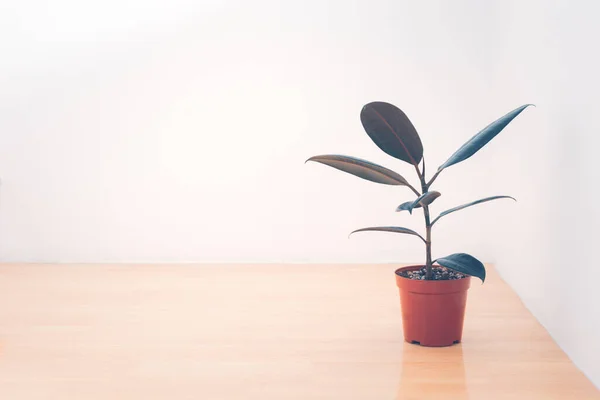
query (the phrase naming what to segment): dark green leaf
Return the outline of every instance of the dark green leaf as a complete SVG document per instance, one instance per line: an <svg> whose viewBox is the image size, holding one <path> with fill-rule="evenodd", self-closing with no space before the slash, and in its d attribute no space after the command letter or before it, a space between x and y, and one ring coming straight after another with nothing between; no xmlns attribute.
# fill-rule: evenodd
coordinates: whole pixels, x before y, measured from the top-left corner
<svg viewBox="0 0 600 400"><path fill-rule="evenodd" d="M417 200L415 200L416 203L422 206L426 206L430 204L441 195L441 193L437 191L429 191L420 196Z"/></svg>
<svg viewBox="0 0 600 400"><path fill-rule="evenodd" d="M313 161L321 163L370 181L383 184L392 185L397 185L410 186L406 180L399 174L382 166L372 163L368 161L353 157L340 155L322 155L309 158L307 161Z"/></svg>
<svg viewBox="0 0 600 400"><path fill-rule="evenodd" d="M409 201L403 203L397 207L396 212L407 210L409 210L412 206L413 210L415 208L419 208L421 207L420 203L414 206L413 207L414 201Z"/></svg>
<svg viewBox="0 0 600 400"><path fill-rule="evenodd" d="M440 171L450 166L465 160L469 158L483 147L499 133L516 117L525 109L533 104L526 104L508 113L490 124L474 136L460 148L443 164L437 169Z"/></svg>
<svg viewBox="0 0 600 400"><path fill-rule="evenodd" d="M360 118L363 126L368 135L381 150L393 157L417 166L422 159L423 151L422 143L416 130L411 122L402 110L391 104L383 102L372 102L365 105L361 111Z"/></svg>
<svg viewBox="0 0 600 400"><path fill-rule="evenodd" d="M406 202L401 204L395 211L399 211L408 210L411 215L414 208L419 208L423 206L426 206L430 204L442 194L437 191L430 191L425 193L420 196L415 200L411 202Z"/></svg>
<svg viewBox="0 0 600 400"><path fill-rule="evenodd" d="M442 266L467 275L474 276L482 280L482 284L485 281L486 273L484 265L478 260L469 254L461 253L456 253L436 260L437 263Z"/></svg>
<svg viewBox="0 0 600 400"><path fill-rule="evenodd" d="M356 230L350 233L350 235L357 232L374 231L376 231L398 233L414 235L418 237L425 242L425 240L421 235L414 231L410 229L402 227L367 227L369 228L364 228Z"/></svg>
<svg viewBox="0 0 600 400"><path fill-rule="evenodd" d="M437 217L432 221L432 225L436 223L440 218L456 211L482 203L494 200L499 199L507 198L515 201L517 200L510 196L492 196L461 205L455 207L444 211Z"/></svg>

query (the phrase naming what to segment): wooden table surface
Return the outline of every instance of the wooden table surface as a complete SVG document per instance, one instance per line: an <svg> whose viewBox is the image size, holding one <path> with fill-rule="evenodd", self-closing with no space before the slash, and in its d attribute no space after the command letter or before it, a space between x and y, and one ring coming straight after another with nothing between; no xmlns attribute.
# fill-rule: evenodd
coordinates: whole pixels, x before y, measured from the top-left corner
<svg viewBox="0 0 600 400"><path fill-rule="evenodd" d="M600 393L570 361L492 269L484 286L475 281L470 289L463 343L449 348L425 348L403 342L398 297L392 265L159 265L0 265L0 400L45 400L262 399L485 399L600 399Z"/></svg>

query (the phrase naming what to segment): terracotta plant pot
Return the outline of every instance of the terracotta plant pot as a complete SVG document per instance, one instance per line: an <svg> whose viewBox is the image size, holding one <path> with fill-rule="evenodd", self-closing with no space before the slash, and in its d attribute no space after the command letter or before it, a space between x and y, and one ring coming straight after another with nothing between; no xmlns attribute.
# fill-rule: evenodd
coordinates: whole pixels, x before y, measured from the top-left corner
<svg viewBox="0 0 600 400"><path fill-rule="evenodd" d="M467 293L470 286L471 277L455 280L441 280L437 281L425 280L412 280L398 275L402 271L414 271L420 269L424 266L410 266L396 270L396 283L399 289L403 324L404 338L407 342L427 346L435 347L448 346L458 343L462 340L462 335Z"/></svg>

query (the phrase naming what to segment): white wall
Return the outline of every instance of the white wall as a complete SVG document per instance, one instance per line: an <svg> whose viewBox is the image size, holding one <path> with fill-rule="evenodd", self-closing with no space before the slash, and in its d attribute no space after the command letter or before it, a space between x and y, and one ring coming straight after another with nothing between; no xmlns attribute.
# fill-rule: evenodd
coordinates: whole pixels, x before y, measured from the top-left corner
<svg viewBox="0 0 600 400"><path fill-rule="evenodd" d="M417 239L382 234L347 236L351 230L365 226L399 224L421 229L422 219L394 213L396 205L413 197L406 188L380 186L316 164L303 164L310 155L338 153L360 156L396 169L414 181L414 170L380 151L364 133L358 117L362 105L373 100L387 100L405 109L422 134L431 171L481 127L526 99L496 106L488 95L491 67L485 35L472 35L470 30L485 31L487 9L475 1L427 3L378 1L280 2L109 1L93 4L62 0L46 5L42 1L12 1L0 15L6 64L1 64L0 130L0 258L5 261L78 262L146 262L229 261L348 262L422 261L424 252ZM439 225L436 255L462 250L489 257L491 248L481 234L481 212L475 210ZM467 168L455 167L439 180L440 208L491 194L478 186L487 168L484 155L473 159ZM484 209L515 208L514 204L497 204Z"/></svg>
<svg viewBox="0 0 600 400"><path fill-rule="evenodd" d="M493 236L496 245L493 258L504 277L518 293L529 308L573 360L596 384L600 387L600 311L600 291L596 290L599 275L595 260L600 213L598 207L600 192L596 187L600 177L597 161L597 150L600 146L598 114L600 85L600 58L595 50L600 32L596 17L600 12L600 3L589 1L558 1L550 3L542 0L529 1L506 1L495 13L505 23L496 38L496 60L493 75L493 95L499 105L525 98L537 104L537 108L521 121L518 135L509 135L493 149L505 155L492 161L495 173L492 181L500 181L521 199L514 209L498 208L494 221L504 226L507 218L520 222L507 229L497 229ZM507 153L511 162L505 163Z"/></svg>
<svg viewBox="0 0 600 400"><path fill-rule="evenodd" d="M4 261L71 262L276 262L419 262L423 254L418 241L386 234L362 234L347 240L348 231L367 225L394 224L420 228L420 218L392 213L396 205L412 197L407 189L370 184L318 164L302 164L309 156L331 152L358 156L392 167L413 180L411 168L379 151L362 130L358 117L361 105L374 100L389 101L404 109L422 133L430 172L478 129L519 104L534 102L539 108L527 110L490 146L471 159L444 172L436 188L444 194L436 203L437 210L487 195L513 194L520 202L491 203L446 218L435 230L435 255L464 250L492 262L575 362L600 385L598 333L600 329L593 248L598 224L595 153L599 143L596 114L599 64L594 41L599 34L594 18L600 7L591 1L432 1L318 1L300 2L252 1L109 1L99 2L8 0L0 13L0 178L0 259Z"/></svg>

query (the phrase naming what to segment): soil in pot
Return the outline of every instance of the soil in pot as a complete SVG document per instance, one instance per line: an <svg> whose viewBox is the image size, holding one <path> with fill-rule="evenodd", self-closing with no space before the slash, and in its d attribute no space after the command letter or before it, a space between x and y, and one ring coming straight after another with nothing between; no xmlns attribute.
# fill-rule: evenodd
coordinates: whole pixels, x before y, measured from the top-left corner
<svg viewBox="0 0 600 400"><path fill-rule="evenodd" d="M451 280L462 279L466 277L466 275L444 267L438 266L433 266L432 271L432 280ZM426 268L422 267L421 269L413 270L402 270L397 274L403 277L414 280L425 280L426 272Z"/></svg>

